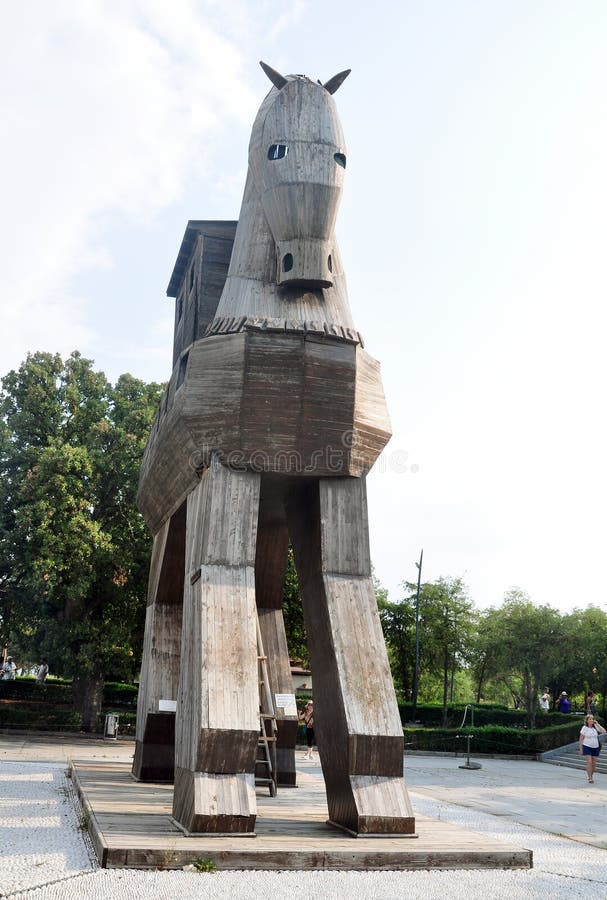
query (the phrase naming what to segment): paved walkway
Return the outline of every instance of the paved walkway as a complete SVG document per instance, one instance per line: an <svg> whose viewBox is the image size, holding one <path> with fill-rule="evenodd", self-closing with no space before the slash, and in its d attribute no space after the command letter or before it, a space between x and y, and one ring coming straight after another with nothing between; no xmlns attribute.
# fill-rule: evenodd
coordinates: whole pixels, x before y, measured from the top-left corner
<svg viewBox="0 0 607 900"><path fill-rule="evenodd" d="M172 898L283 898L291 894L299 900L348 897L467 900L479 896L490 898L604 898L607 892L607 776L598 776L596 784L588 786L582 773L533 761L483 759L480 771L460 769L463 759L410 755L406 761L406 774L414 809L534 850L534 870L526 871L311 872L221 872L210 874L98 869L71 798L71 785L65 778L65 763L69 757L128 760L133 753L133 742L65 737L0 734L0 894L6 897L57 900L76 898L103 900L128 894L132 900L168 900ZM298 758L298 767L316 769L318 764Z"/></svg>

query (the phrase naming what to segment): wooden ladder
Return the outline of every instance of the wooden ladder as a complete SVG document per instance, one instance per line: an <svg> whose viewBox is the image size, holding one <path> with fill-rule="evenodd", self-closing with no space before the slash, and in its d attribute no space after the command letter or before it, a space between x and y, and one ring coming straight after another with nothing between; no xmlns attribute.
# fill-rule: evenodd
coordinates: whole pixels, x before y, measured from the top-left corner
<svg viewBox="0 0 607 900"><path fill-rule="evenodd" d="M258 618L256 623L260 706L260 729L255 764L255 786L267 786L272 797L276 796L277 791L276 778L276 734L277 730L276 719L267 667L267 658L264 653L263 644L259 622Z"/></svg>

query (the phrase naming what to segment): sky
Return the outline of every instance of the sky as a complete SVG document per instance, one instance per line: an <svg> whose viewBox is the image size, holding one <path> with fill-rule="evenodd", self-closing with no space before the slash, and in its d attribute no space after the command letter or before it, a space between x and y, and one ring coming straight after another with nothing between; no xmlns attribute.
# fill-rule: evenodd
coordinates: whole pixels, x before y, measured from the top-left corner
<svg viewBox="0 0 607 900"><path fill-rule="evenodd" d="M372 5L320 0L215 0L27 0L3 4L0 37L0 108L5 131L0 150L0 250L4 287L0 308L0 374L18 367L29 351L82 352L113 381L125 370L145 380L167 381L172 359L173 303L165 293L188 219L237 219L240 210L251 123L270 85L257 63L262 59L285 74L302 73L324 81L347 67L353 71L335 96L348 148L348 166L337 228L353 316L368 351L380 361L394 436L368 478L371 548L375 573L393 601L403 597L402 582L417 580L416 562L423 547L423 580L461 576L478 608L498 605L513 586L562 611L591 604L607 608L602 572L605 536L607 432L605 423L607 236L607 5L601 0L495 0L377 0Z"/></svg>

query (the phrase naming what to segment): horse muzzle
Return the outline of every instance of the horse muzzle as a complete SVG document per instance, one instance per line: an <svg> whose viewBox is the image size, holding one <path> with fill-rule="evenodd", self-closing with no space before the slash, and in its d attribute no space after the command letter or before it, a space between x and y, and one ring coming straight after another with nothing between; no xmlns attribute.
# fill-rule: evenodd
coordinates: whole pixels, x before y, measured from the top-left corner
<svg viewBox="0 0 607 900"><path fill-rule="evenodd" d="M277 284L283 286L303 286L311 288L330 288L334 282L333 273L334 261L332 244L326 240L309 238L296 238L288 241L280 241L276 243L277 263Z"/></svg>

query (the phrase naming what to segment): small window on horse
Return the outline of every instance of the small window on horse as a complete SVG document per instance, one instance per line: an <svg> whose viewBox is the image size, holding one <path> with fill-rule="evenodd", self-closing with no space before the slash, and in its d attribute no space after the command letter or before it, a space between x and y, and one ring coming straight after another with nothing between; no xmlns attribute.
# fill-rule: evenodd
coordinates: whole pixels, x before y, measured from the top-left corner
<svg viewBox="0 0 607 900"><path fill-rule="evenodd" d="M180 361L178 374L176 386L176 390L180 388L183 383L186 374L189 354L189 352L183 355Z"/></svg>
<svg viewBox="0 0 607 900"><path fill-rule="evenodd" d="M339 165L345 169L346 167L346 158L345 154L341 153L335 153L334 158L338 165Z"/></svg>
<svg viewBox="0 0 607 900"><path fill-rule="evenodd" d="M272 144L268 151L268 159L273 160L284 158L287 154L288 150L288 146L285 144Z"/></svg>
<svg viewBox="0 0 607 900"><path fill-rule="evenodd" d="M329 254L327 262L329 271L332 272L333 270L332 260L332 256L330 255Z"/></svg>
<svg viewBox="0 0 607 900"><path fill-rule="evenodd" d="M282 265L283 271L286 272L291 271L293 267L293 257L291 253L287 253L283 258Z"/></svg>

